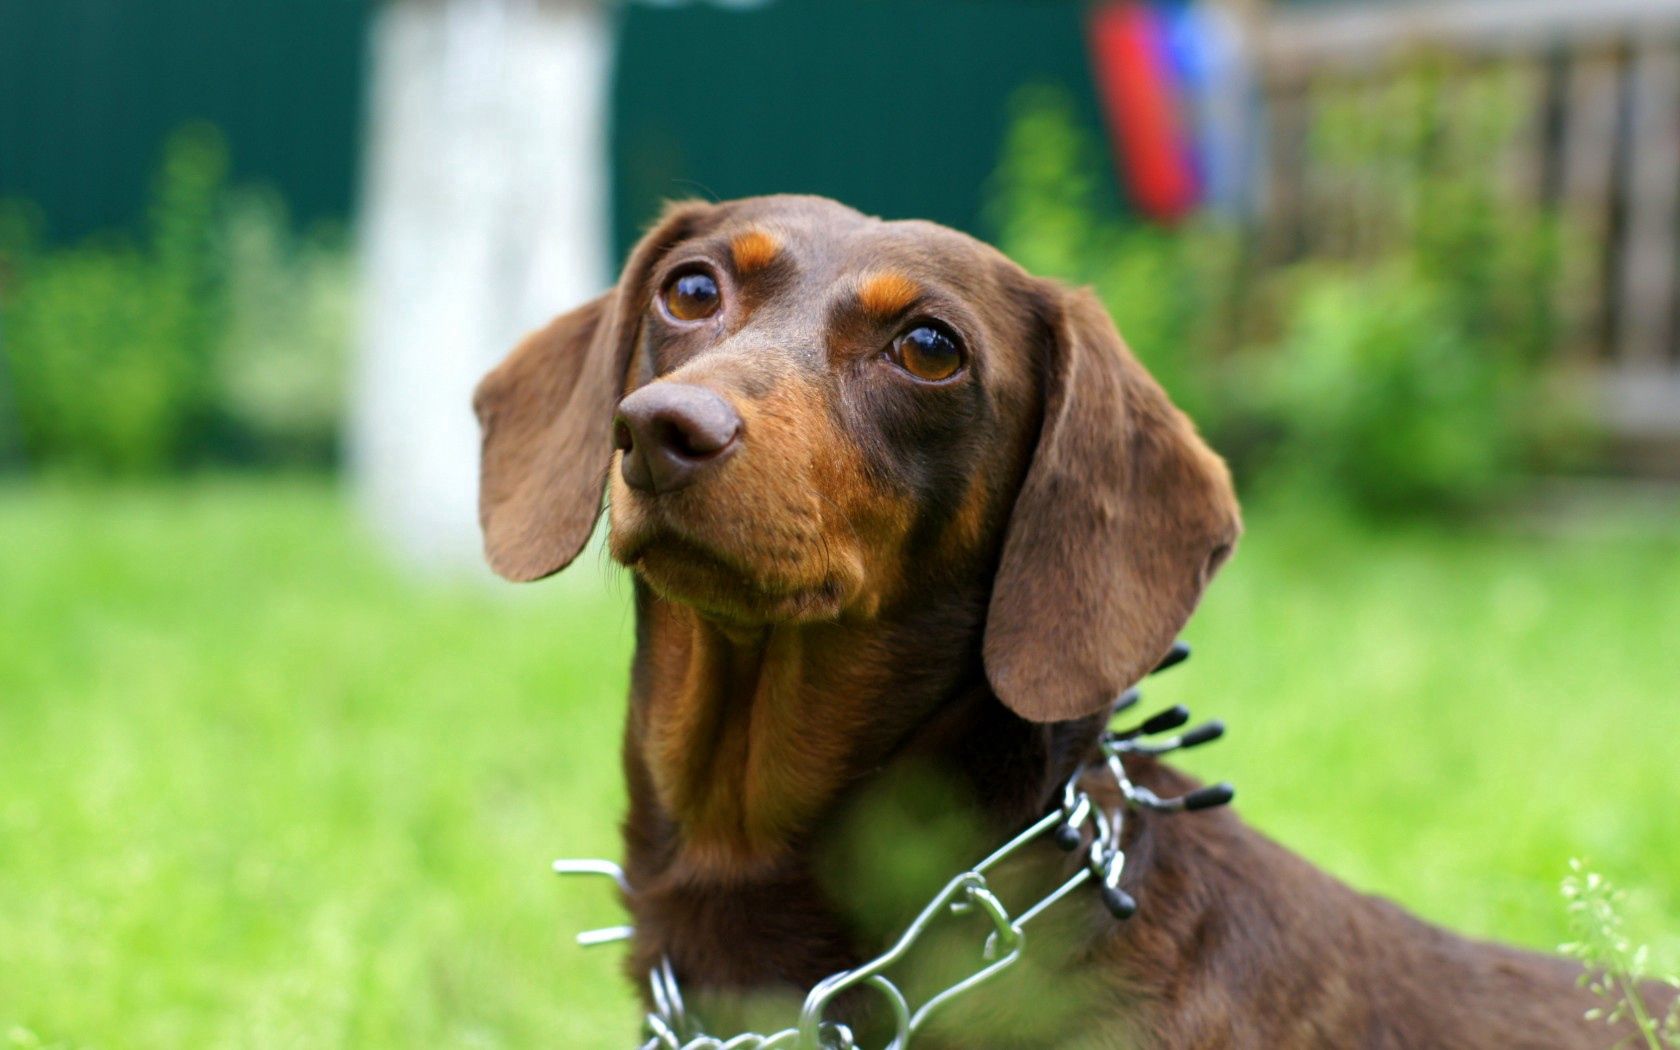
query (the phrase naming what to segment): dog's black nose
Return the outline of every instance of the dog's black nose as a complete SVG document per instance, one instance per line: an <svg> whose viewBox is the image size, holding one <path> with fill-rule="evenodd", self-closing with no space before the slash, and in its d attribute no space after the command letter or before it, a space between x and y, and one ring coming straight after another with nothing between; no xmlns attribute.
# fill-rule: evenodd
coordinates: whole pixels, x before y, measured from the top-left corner
<svg viewBox="0 0 1680 1050"><path fill-rule="evenodd" d="M641 491L663 493L682 488L734 451L742 424L740 416L725 398L701 386L657 381L630 394L620 403L614 425L614 446L623 452L621 471L626 484Z"/></svg>

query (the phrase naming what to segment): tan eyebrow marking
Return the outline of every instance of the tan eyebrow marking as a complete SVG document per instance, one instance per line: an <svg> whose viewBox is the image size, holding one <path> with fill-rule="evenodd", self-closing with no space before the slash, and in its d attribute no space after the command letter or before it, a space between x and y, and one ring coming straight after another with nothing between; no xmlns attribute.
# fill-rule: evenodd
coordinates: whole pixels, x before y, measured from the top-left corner
<svg viewBox="0 0 1680 1050"><path fill-rule="evenodd" d="M731 241L730 248L737 272L744 273L763 268L773 260L780 250L780 243L773 235L761 229L751 229L735 236Z"/></svg>
<svg viewBox="0 0 1680 1050"><path fill-rule="evenodd" d="M884 317L889 317L903 311L918 299L922 293L920 285L910 277L895 271L881 271L867 276L860 281L858 288L858 301L865 310Z"/></svg>

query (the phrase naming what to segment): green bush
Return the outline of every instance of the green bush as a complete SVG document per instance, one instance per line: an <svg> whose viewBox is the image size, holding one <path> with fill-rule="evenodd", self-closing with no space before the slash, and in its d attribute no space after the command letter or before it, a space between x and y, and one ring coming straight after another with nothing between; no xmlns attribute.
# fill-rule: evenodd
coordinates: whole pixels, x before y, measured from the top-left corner
<svg viewBox="0 0 1680 1050"><path fill-rule="evenodd" d="M329 235L295 238L281 206L270 197L228 189L226 151L218 132L206 125L181 130L167 143L139 242L112 235L64 248L46 247L40 217L14 204L0 221L0 404L0 440L14 445L8 458L34 468L121 475L152 474L207 461L322 459L331 447L348 332L349 268L343 248Z"/></svg>
<svg viewBox="0 0 1680 1050"><path fill-rule="evenodd" d="M1293 273L1300 286L1289 302L1285 332L1280 342L1253 355L1245 408L1265 421L1276 436L1268 466L1291 483L1316 483L1330 487L1359 506L1383 513L1456 506L1499 485L1515 439L1494 370L1486 366L1479 347L1455 321L1438 285L1423 277L1408 260L1398 260L1373 273L1350 274L1330 268Z"/></svg>
<svg viewBox="0 0 1680 1050"><path fill-rule="evenodd" d="M171 141L158 181L144 248L109 238L57 251L40 248L39 222L22 221L9 246L9 279L0 302L3 344L22 453L28 462L120 473L153 472L180 460L190 439L208 417L209 334L214 328L214 269L209 260L214 210L226 172L226 155L212 134L194 128Z"/></svg>
<svg viewBox="0 0 1680 1050"><path fill-rule="evenodd" d="M331 460L336 451L343 409L354 314L356 284L352 260L336 230L322 230L300 237L293 234L284 203L274 194L250 191L232 196L224 228L224 322L217 344L213 394L226 423L227 437L250 457L279 462L319 463Z"/></svg>
<svg viewBox="0 0 1680 1050"><path fill-rule="evenodd" d="M1329 99L1312 145L1318 176L1348 187L1349 204L1302 253L1284 260L1265 259L1252 232L1233 220L1204 215L1167 230L1116 217L1100 192L1098 150L1074 120L1066 96L1043 88L1022 94L1000 164L989 212L1001 246L1030 268L1092 286L1112 311L1132 348L1234 463L1245 484L1306 486L1355 509L1380 515L1467 510L1507 493L1532 471L1562 466L1585 442L1584 418L1550 363L1564 334L1558 224L1537 208L1510 203L1497 184L1494 146L1508 125L1497 80L1458 100L1457 121L1447 123L1438 78L1424 75L1400 82L1385 101L1386 118Z"/></svg>

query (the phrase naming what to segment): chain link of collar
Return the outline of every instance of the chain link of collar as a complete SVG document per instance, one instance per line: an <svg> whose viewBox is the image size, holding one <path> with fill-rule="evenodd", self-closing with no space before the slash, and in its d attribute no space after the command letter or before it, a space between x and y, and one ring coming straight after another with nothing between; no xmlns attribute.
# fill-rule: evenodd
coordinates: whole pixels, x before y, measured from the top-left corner
<svg viewBox="0 0 1680 1050"><path fill-rule="evenodd" d="M665 959L648 975L653 1009L644 1017L642 1050L861 1050L850 1028L827 1017L833 1000L852 989L869 988L882 998L894 1023L894 1037L883 1050L905 1050L935 1011L1011 967L1023 954L1028 924L1082 885L1095 884L1105 906L1117 920L1131 917L1137 902L1119 886L1127 857L1121 847L1127 814L1138 809L1168 814L1226 805L1235 792L1223 782L1166 800L1130 779L1122 763L1125 755L1158 755L1211 742L1223 735L1223 724L1216 721L1166 737L1189 721L1188 709L1175 705L1124 731L1107 731L1098 741L1099 756L1066 779L1057 803L1046 814L968 870L956 875L923 909L894 944L869 962L823 979L807 994L796 1025L770 1034L745 1033L725 1039L706 1034L698 1019L687 1011L670 959ZM930 928L946 919L981 916L991 925L973 969L912 1009L904 992L885 973L913 950ZM1017 914L1010 911L991 888L986 875L1002 862L1045 836L1066 852L1085 849L1084 861L1070 878ZM603 860L560 860L553 865L558 874L608 877L628 896L633 891L619 865ZM1081 785L1089 774L1110 779L1122 799L1121 807L1105 811ZM587 946L629 939L634 929L619 925L578 934L578 943ZM1180 643L1155 671L1178 664L1189 655ZM1140 696L1135 688L1118 698L1115 713L1133 706Z"/></svg>

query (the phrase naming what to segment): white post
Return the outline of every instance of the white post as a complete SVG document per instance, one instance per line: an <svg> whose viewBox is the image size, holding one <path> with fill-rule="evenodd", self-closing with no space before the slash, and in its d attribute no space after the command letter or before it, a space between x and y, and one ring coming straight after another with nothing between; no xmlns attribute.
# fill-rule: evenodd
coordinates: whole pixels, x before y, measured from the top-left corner
<svg viewBox="0 0 1680 1050"><path fill-rule="evenodd" d="M374 24L369 136L360 232L363 304L349 438L350 458L359 501L402 559L419 569L452 572L480 565L476 518L477 430L468 405L473 385L528 329L600 292L609 281L610 229L607 193L607 92L611 47L610 13L594 0L396 0L381 7Z"/></svg>

